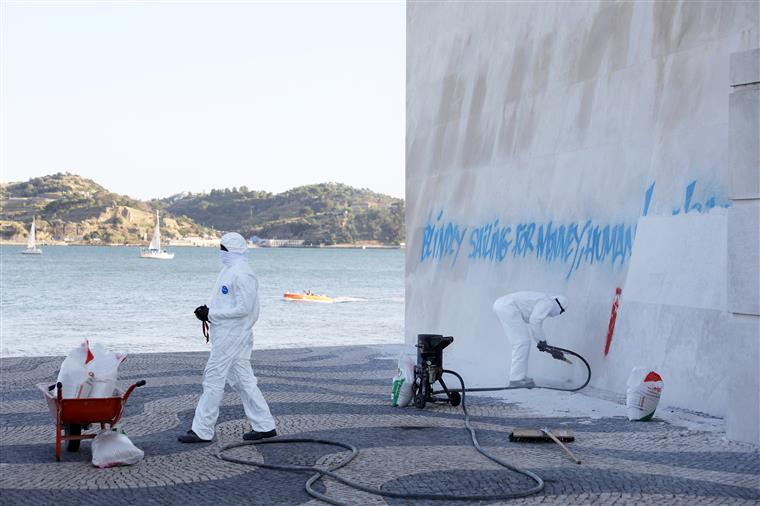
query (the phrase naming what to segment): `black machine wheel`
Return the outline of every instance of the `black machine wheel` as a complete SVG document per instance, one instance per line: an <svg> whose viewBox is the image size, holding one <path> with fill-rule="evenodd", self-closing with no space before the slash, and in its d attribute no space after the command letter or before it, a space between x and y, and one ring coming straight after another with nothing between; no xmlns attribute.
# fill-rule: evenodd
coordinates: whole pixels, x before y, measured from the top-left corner
<svg viewBox="0 0 760 506"><path fill-rule="evenodd" d="M458 392L450 392L449 400L452 407L455 407L461 404L461 394Z"/></svg>
<svg viewBox="0 0 760 506"><path fill-rule="evenodd" d="M418 392L414 397L414 401L415 407L419 409L423 409L426 405L426 401L425 397Z"/></svg>
<svg viewBox="0 0 760 506"><path fill-rule="evenodd" d="M82 429L82 425L76 424L69 424L64 427L64 434L68 436L71 435L81 435ZM68 440L66 448L68 452L75 452L79 451L81 440Z"/></svg>

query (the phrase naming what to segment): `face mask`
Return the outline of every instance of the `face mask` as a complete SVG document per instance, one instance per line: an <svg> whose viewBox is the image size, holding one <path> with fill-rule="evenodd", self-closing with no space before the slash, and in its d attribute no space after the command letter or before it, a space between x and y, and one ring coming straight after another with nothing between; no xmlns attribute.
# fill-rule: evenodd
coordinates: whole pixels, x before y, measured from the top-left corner
<svg viewBox="0 0 760 506"><path fill-rule="evenodd" d="M226 251L220 250L219 253L221 263L226 267L229 267L237 263L241 262L245 260L244 255L239 253L234 253Z"/></svg>

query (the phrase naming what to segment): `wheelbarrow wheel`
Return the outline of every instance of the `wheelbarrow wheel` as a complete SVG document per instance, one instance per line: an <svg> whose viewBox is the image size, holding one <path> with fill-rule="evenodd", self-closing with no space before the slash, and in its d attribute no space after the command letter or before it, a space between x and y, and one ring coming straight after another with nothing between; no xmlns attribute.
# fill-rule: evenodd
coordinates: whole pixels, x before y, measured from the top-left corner
<svg viewBox="0 0 760 506"><path fill-rule="evenodd" d="M456 407L460 405L461 401L461 394L458 392L451 392L449 398L450 405L453 407Z"/></svg>
<svg viewBox="0 0 760 506"><path fill-rule="evenodd" d="M69 424L64 427L64 432L66 436L75 435L81 435L82 429L82 425L76 424ZM81 440L77 439L75 440L68 440L66 448L68 452L77 452L80 447Z"/></svg>

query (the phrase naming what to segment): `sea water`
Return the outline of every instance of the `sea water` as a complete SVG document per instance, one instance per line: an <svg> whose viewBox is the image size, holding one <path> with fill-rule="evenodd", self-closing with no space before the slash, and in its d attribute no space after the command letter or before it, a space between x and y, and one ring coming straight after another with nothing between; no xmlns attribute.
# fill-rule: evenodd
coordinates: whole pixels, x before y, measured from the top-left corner
<svg viewBox="0 0 760 506"><path fill-rule="evenodd" d="M173 260L141 259L135 247L46 246L41 256L21 255L22 247L4 246L0 250L0 355L5 356L62 355L85 339L101 343L113 351L132 353L209 350L192 310L208 301L216 277L221 268L218 250L211 248L167 248L176 254ZM399 343L403 341L404 295L404 253L400 250L320 249L259 249L248 250L248 262L259 280L260 318L254 329L254 348L270 348ZM334 303L297 302L283 300L283 293L304 290L336 298Z"/></svg>

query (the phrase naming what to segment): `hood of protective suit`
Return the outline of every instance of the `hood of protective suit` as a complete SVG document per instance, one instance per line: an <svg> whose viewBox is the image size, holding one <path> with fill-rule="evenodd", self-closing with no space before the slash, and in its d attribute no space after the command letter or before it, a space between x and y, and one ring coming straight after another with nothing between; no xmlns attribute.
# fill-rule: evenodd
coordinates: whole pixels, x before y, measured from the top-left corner
<svg viewBox="0 0 760 506"><path fill-rule="evenodd" d="M563 295L552 295L550 296L554 304L548 316L554 317L560 315L562 310L560 307L560 304L565 311L566 311L568 307L568 299ZM559 304L556 304L558 300Z"/></svg>
<svg viewBox="0 0 760 506"><path fill-rule="evenodd" d="M245 239L238 233L233 232L225 234L221 239L219 243L229 250L227 251L220 250L220 259L224 266L229 267L245 261L245 255L247 251L247 247Z"/></svg>

